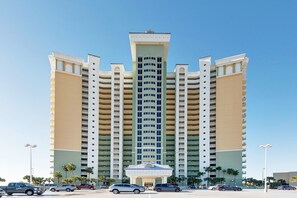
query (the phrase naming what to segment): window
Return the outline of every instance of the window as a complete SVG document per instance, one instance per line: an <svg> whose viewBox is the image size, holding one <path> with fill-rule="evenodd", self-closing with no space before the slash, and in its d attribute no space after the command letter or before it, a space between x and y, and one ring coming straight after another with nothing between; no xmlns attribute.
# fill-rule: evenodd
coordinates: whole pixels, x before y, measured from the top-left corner
<svg viewBox="0 0 297 198"><path fill-rule="evenodd" d="M161 119L159 117L157 120L157 123L161 123ZM159 114L159 113L158 112L158 114ZM160 112L160 114L161 114L161 113Z"/></svg>
<svg viewBox="0 0 297 198"><path fill-rule="evenodd" d="M142 147L142 144L141 143L137 143L137 147Z"/></svg>
<svg viewBox="0 0 297 198"><path fill-rule="evenodd" d="M163 77L159 76L158 75L157 80L162 80L162 78Z"/></svg>
<svg viewBox="0 0 297 198"><path fill-rule="evenodd" d="M142 100L138 100L138 105L142 105Z"/></svg>
<svg viewBox="0 0 297 198"><path fill-rule="evenodd" d="M157 141L161 141L161 137L157 137ZM158 148L158 150L159 150L159 149Z"/></svg>
<svg viewBox="0 0 297 198"><path fill-rule="evenodd" d="M157 132L157 135L161 135L161 131L159 129Z"/></svg>
<svg viewBox="0 0 297 198"><path fill-rule="evenodd" d="M139 129L137 134L139 135L142 135L142 131L140 130Z"/></svg>
<svg viewBox="0 0 297 198"><path fill-rule="evenodd" d="M140 123L138 126L138 129L142 129L142 125Z"/></svg>
<svg viewBox="0 0 297 198"><path fill-rule="evenodd" d="M160 99L161 99L161 94L157 94L157 98Z"/></svg>
<svg viewBox="0 0 297 198"><path fill-rule="evenodd" d="M158 100L157 103L157 105L161 105L161 100Z"/></svg>
<svg viewBox="0 0 297 198"><path fill-rule="evenodd" d="M138 74L141 75L142 74L142 70L138 70Z"/></svg>
<svg viewBox="0 0 297 198"><path fill-rule="evenodd" d="M141 160L141 155L137 155L137 160Z"/></svg>
<svg viewBox="0 0 297 198"><path fill-rule="evenodd" d="M137 149L137 153L140 154L142 153L142 150L141 149Z"/></svg>
<svg viewBox="0 0 297 198"><path fill-rule="evenodd" d="M161 125L157 125L157 129L161 129Z"/></svg>
<svg viewBox="0 0 297 198"><path fill-rule="evenodd" d="M138 86L142 87L140 86L142 86L142 82L138 82Z"/></svg>
<svg viewBox="0 0 297 198"><path fill-rule="evenodd" d="M163 71L159 70L158 69L157 74L162 74L162 72Z"/></svg>
<svg viewBox="0 0 297 198"><path fill-rule="evenodd" d="M157 117L161 117L161 113L159 111L157 114ZM160 120L161 120L161 119L160 118Z"/></svg>
<svg viewBox="0 0 297 198"><path fill-rule="evenodd" d="M137 139L138 141L142 141L142 137L138 137Z"/></svg>
<svg viewBox="0 0 297 198"><path fill-rule="evenodd" d="M158 57L157 60L157 62L162 62L162 57Z"/></svg>
<svg viewBox="0 0 297 198"><path fill-rule="evenodd" d="M157 143L157 147L161 147L161 143Z"/></svg>
<svg viewBox="0 0 297 198"><path fill-rule="evenodd" d="M161 106L157 106L157 111L161 111Z"/></svg>
<svg viewBox="0 0 297 198"><path fill-rule="evenodd" d="M142 92L142 88L138 88L138 92L142 93L140 92Z"/></svg>
<svg viewBox="0 0 297 198"><path fill-rule="evenodd" d="M138 112L138 117L142 117L142 112Z"/></svg>
<svg viewBox="0 0 297 198"><path fill-rule="evenodd" d="M138 123L142 123L142 119L140 118L138 118Z"/></svg>
<svg viewBox="0 0 297 198"><path fill-rule="evenodd" d="M160 93L161 93L161 88L157 88L157 92Z"/></svg>
<svg viewBox="0 0 297 198"><path fill-rule="evenodd" d="M157 86L161 86L161 82L157 82Z"/></svg>
<svg viewBox="0 0 297 198"><path fill-rule="evenodd" d="M139 70L140 69L142 68L142 64L140 62L138 65Z"/></svg>
<svg viewBox="0 0 297 198"><path fill-rule="evenodd" d="M142 76L138 76L138 80L142 80Z"/></svg>
<svg viewBox="0 0 297 198"><path fill-rule="evenodd" d="M157 68L161 68L163 66L161 64L157 64Z"/></svg>

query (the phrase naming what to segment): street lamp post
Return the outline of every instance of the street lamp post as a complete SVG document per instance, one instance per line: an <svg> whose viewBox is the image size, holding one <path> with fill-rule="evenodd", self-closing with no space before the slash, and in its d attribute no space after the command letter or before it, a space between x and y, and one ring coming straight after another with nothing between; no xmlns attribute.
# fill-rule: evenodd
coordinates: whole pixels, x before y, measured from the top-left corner
<svg viewBox="0 0 297 198"><path fill-rule="evenodd" d="M29 147L30 149L30 182L28 183L32 184L32 170L33 172L32 165L32 149L37 147L37 145L26 144L25 147Z"/></svg>
<svg viewBox="0 0 297 198"><path fill-rule="evenodd" d="M264 180L264 192L267 192L268 191L267 186L267 153L268 149L272 147L272 145L268 144L264 144L266 145L261 145L258 147L263 148L264 148L265 154L265 165Z"/></svg>

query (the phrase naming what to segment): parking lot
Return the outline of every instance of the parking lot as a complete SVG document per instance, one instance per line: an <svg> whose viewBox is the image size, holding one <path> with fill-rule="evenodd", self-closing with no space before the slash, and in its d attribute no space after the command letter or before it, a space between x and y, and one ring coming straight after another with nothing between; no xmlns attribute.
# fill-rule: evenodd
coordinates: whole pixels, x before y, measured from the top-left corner
<svg viewBox="0 0 297 198"><path fill-rule="evenodd" d="M233 191L226 192L206 190L185 190L181 192L160 192L160 193L152 191L147 191L143 193L139 194L128 193L114 194L110 192L106 189L100 190L77 190L73 192L52 192L46 191L43 195L37 197L53 197L68 196L80 198L81 197L88 198L97 197L116 197L147 198L173 198L196 197L231 198L278 198L282 197L291 198L297 198L297 191L287 191L271 190L267 193L264 193L263 190L244 190L240 192L231 192ZM3 198L10 197L8 198L19 197L27 197L26 195L20 194L21 195L5 196Z"/></svg>

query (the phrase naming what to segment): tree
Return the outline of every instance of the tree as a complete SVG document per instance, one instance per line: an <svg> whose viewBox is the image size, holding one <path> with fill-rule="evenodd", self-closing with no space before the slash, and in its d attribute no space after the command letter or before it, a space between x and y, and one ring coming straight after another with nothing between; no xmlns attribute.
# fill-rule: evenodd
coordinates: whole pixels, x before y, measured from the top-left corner
<svg viewBox="0 0 297 198"><path fill-rule="evenodd" d="M90 178L90 174L93 174L93 167L87 167L86 166L85 171L88 175L89 180Z"/></svg>
<svg viewBox="0 0 297 198"><path fill-rule="evenodd" d="M32 180L33 180L33 184L39 186L43 184L44 184L45 180L43 177L33 177Z"/></svg>
<svg viewBox="0 0 297 198"><path fill-rule="evenodd" d="M236 185L236 178L239 174L239 171L238 170L234 170L233 172L234 180L234 185Z"/></svg>
<svg viewBox="0 0 297 198"><path fill-rule="evenodd" d="M115 179L111 178L109 178L108 181L109 185L113 185L111 184L115 182Z"/></svg>
<svg viewBox="0 0 297 198"><path fill-rule="evenodd" d="M59 183L60 179L61 177L62 179L62 173L58 171L54 172L54 178L57 178L58 182L58 186L60 182Z"/></svg>
<svg viewBox="0 0 297 198"><path fill-rule="evenodd" d="M70 172L73 174L73 173L76 169L76 165L70 162L68 163L67 163L63 165L62 164L62 168L65 173L65 178L67 178L67 173Z"/></svg>
<svg viewBox="0 0 297 198"><path fill-rule="evenodd" d="M101 180L102 184L106 178L104 175L102 175L98 176L99 183Z"/></svg>
<svg viewBox="0 0 297 198"><path fill-rule="evenodd" d="M168 183L175 184L178 182L178 177L176 177L172 175L173 176L168 177L167 181L168 179Z"/></svg>
<svg viewBox="0 0 297 198"><path fill-rule="evenodd" d="M271 182L274 182L276 180L272 177L267 177L267 179L269 187L271 186Z"/></svg>
<svg viewBox="0 0 297 198"><path fill-rule="evenodd" d="M30 175L25 175L23 178L23 180L26 180L29 184L30 180ZM33 177L32 175L32 179L33 181Z"/></svg>
<svg viewBox="0 0 297 198"><path fill-rule="evenodd" d="M222 167L219 166L214 169L218 172L217 176L219 179L220 175L221 170L222 171Z"/></svg>
<svg viewBox="0 0 297 198"><path fill-rule="evenodd" d="M61 182L64 184L69 184L73 183L73 180L70 178L66 178Z"/></svg>
<svg viewBox="0 0 297 198"><path fill-rule="evenodd" d="M5 182L6 180L4 178L0 177L0 182Z"/></svg>
<svg viewBox="0 0 297 198"><path fill-rule="evenodd" d="M291 179L291 182L297 182L297 176L293 176Z"/></svg>
<svg viewBox="0 0 297 198"><path fill-rule="evenodd" d="M210 171L211 173L214 169L210 166L208 167L206 167L204 168L207 173L207 178L203 179L206 181L207 181L207 186L209 186L210 178Z"/></svg>

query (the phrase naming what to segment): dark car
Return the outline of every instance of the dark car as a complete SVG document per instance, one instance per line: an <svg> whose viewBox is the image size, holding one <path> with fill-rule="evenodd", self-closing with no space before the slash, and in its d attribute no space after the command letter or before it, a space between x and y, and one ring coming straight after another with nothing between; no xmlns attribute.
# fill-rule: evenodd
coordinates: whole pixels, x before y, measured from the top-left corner
<svg viewBox="0 0 297 198"><path fill-rule="evenodd" d="M276 189L281 190L296 190L296 187L295 187L288 185L284 185L280 186Z"/></svg>
<svg viewBox="0 0 297 198"><path fill-rule="evenodd" d="M30 184L19 182L10 182L7 187L2 187L2 189L7 193L5 194L11 195L17 193L23 193L29 195L27 196L31 196L35 194L40 195L42 195L44 193L45 189L42 187L34 186Z"/></svg>
<svg viewBox="0 0 297 198"><path fill-rule="evenodd" d="M181 190L177 185L171 184L156 184L153 189L154 191L161 192L180 192Z"/></svg>
<svg viewBox="0 0 297 198"><path fill-rule="evenodd" d="M93 185L87 184L80 184L82 185L77 185L76 187L78 190L85 189L95 190L95 187Z"/></svg>
<svg viewBox="0 0 297 198"><path fill-rule="evenodd" d="M237 186L222 185L220 186L218 186L218 190L221 191L242 191L242 188L241 188Z"/></svg>

